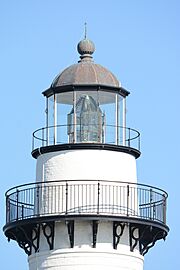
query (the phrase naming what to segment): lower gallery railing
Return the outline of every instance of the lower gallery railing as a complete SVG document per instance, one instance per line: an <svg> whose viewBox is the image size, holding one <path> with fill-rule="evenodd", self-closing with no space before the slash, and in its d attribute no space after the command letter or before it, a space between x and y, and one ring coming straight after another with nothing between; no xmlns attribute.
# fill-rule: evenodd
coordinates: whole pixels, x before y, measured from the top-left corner
<svg viewBox="0 0 180 270"><path fill-rule="evenodd" d="M6 194L6 221L7 223L26 219L54 215L106 215L116 216L131 217L155 221L166 224L166 209L167 193L160 189L151 186L140 184L136 184L124 182L120 182L100 180L70 180L66 181L61 181L39 182L18 186L7 191Z"/></svg>

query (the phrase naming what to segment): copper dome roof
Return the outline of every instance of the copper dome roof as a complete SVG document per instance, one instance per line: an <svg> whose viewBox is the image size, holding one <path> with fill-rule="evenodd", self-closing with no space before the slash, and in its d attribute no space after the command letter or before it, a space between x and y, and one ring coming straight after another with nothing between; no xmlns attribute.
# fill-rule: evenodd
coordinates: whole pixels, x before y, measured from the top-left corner
<svg viewBox="0 0 180 270"><path fill-rule="evenodd" d="M120 87L119 82L117 79L109 70L102 66L93 62L92 57L93 52L95 51L95 47L93 43L93 42L88 39L81 40L78 44L77 48L80 55L80 59L82 59L76 64L72 65L67 68L61 73L56 77L51 86L52 88L67 85L84 85L88 84L95 85L103 85L115 87Z"/></svg>

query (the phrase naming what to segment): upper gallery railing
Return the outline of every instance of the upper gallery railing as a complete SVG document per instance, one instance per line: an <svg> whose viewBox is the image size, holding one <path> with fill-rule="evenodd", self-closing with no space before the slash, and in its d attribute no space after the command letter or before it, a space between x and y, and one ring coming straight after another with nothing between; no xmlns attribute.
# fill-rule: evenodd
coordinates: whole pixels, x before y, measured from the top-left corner
<svg viewBox="0 0 180 270"><path fill-rule="evenodd" d="M75 143L95 143L110 144L131 147L140 150L140 134L137 130L125 127L112 125L106 125L101 129L95 125L84 125L83 127L79 125L75 125L71 126L67 125L59 125L55 126L52 126L40 128L33 132L32 149L33 150L40 147L60 144Z"/></svg>

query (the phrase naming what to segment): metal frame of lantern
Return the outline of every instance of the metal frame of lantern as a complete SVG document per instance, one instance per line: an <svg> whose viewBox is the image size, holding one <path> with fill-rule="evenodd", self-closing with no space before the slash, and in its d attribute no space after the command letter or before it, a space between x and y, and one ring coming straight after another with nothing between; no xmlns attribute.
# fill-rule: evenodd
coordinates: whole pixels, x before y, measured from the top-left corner
<svg viewBox="0 0 180 270"><path fill-rule="evenodd" d="M125 112L126 108L125 101L125 97L130 93L123 88L111 87L107 86L107 87L99 85L73 85L68 87L64 86L54 88L52 87L42 93L47 97L47 102L46 113L47 111L46 120L46 127L50 126L54 126L54 144L58 143L57 142L57 132L56 127L60 124L57 118L59 117L58 111L58 104L71 104L74 112L74 119L73 123L74 127L74 138L73 143L78 141L76 137L77 133L76 131L78 123L77 122L77 112L76 114L77 106L78 101L79 103L79 98L86 94L86 93L96 101L97 107L99 107L103 104L111 103L115 105L114 113L114 117L115 121L114 125L116 129L115 132L115 141L118 145L118 126L126 127L126 121ZM119 98L122 98L122 114L119 118ZM68 98L64 97L67 93L72 93L71 98L69 95ZM53 121L49 121L50 116L53 112ZM50 103L52 102L53 108L50 113ZM125 141L125 132L123 135L123 141ZM80 97L78 97L78 91L80 91ZM107 97L103 96L106 92ZM121 117L121 124L119 124L120 118ZM53 100L51 102L50 96ZM61 99L65 99L61 102ZM61 123L62 125L66 123ZM114 97L114 101L112 100ZM103 141L100 142L103 143Z"/></svg>
<svg viewBox="0 0 180 270"><path fill-rule="evenodd" d="M37 157L40 149L41 153L52 150L53 149L58 151L67 147L72 149L80 147L81 148L87 148L88 144L93 144L90 146L97 148L97 146L105 148L112 148L111 150L131 152L136 158L140 156L140 134L138 131L126 127L126 97L130 93L122 87L116 87L108 86L87 84L89 85L73 85L54 87L52 86L43 93L46 98L46 127L36 130L33 134L33 139L32 156ZM96 103L97 107L102 114L102 118L99 124L95 123L94 128L90 120L85 128L91 132L96 128L99 134L99 138L88 140L78 139L82 136L78 136L79 130L82 129L77 120L77 106L79 99L88 94ZM70 108L64 110L62 114L58 112L59 109L62 104L68 105ZM67 121L69 113L73 113L73 119L71 119L71 123ZM66 115L64 115L64 122L61 118L66 110ZM108 119L112 118L113 122ZM71 137L69 136L71 129ZM111 104L114 107L110 107Z"/></svg>

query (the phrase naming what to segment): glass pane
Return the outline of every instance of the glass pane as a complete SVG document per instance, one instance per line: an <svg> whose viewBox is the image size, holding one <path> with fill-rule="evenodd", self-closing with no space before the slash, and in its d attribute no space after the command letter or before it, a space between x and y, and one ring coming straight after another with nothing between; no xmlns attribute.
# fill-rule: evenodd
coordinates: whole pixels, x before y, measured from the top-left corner
<svg viewBox="0 0 180 270"><path fill-rule="evenodd" d="M115 142L115 135L116 117L116 105L115 101L116 101L115 97L115 93L112 93L103 91L99 91L99 99L100 107L104 117L104 137L105 143L114 144Z"/></svg>
<svg viewBox="0 0 180 270"><path fill-rule="evenodd" d="M125 144L123 142L124 134L126 133L125 124L123 119L124 115L124 108L123 99L125 98L121 97L123 96L117 95L117 120L118 118L117 123L118 127L117 134L117 144L121 145Z"/></svg>
<svg viewBox="0 0 180 270"><path fill-rule="evenodd" d="M64 92L66 93L61 93L57 94L57 116L57 143L60 144L64 143L68 143L68 134L69 130L68 123L68 115L73 105L73 92Z"/></svg>
<svg viewBox="0 0 180 270"><path fill-rule="evenodd" d="M103 131L103 115L98 102L98 92L96 91L78 91L76 94L75 100L74 101L74 105L68 115L68 123L69 127L68 131L69 139L70 142L102 142L104 136Z"/></svg>
<svg viewBox="0 0 180 270"><path fill-rule="evenodd" d="M46 134L47 140L47 145L53 144L54 138L54 129L50 126L54 126L54 95L49 97L48 98L48 127L46 131L48 133Z"/></svg>

